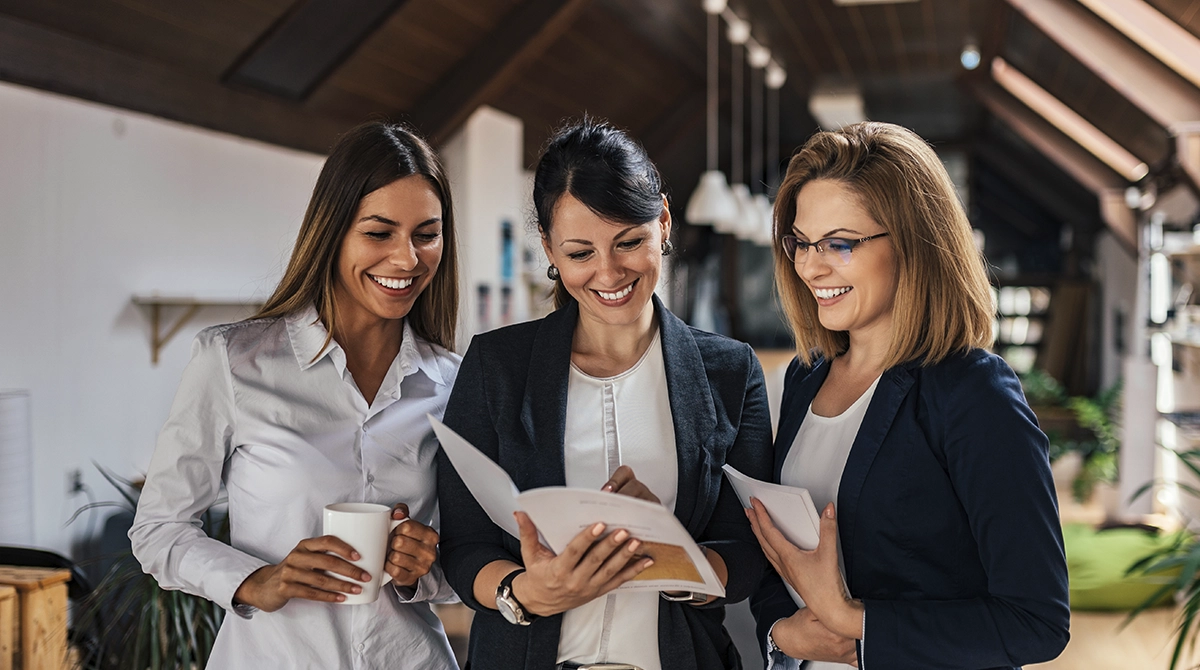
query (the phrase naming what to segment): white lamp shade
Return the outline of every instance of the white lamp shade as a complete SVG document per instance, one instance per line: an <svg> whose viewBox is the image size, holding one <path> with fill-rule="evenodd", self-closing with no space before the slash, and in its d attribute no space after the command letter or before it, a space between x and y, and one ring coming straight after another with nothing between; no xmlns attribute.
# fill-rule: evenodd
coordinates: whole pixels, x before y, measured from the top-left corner
<svg viewBox="0 0 1200 670"><path fill-rule="evenodd" d="M703 172L697 186L690 197L685 213L685 217L689 223L700 225L714 225L719 221L724 222L734 220L738 214L737 204L722 172L715 170Z"/></svg>
<svg viewBox="0 0 1200 670"><path fill-rule="evenodd" d="M765 194L758 194L753 198L759 215L757 228L755 233L754 240L758 245L770 247L774 243L773 228L773 205Z"/></svg>
<svg viewBox="0 0 1200 670"><path fill-rule="evenodd" d="M732 220L715 224L718 232L732 234L743 240L750 239L759 218L757 208L747 185L738 183L731 186L731 191L737 204L737 215Z"/></svg>

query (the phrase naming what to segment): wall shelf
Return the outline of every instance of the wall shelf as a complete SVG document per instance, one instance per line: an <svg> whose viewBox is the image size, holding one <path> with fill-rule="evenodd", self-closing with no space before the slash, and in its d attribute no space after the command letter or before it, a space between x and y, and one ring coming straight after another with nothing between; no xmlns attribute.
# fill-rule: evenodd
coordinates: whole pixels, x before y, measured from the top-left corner
<svg viewBox="0 0 1200 670"><path fill-rule="evenodd" d="M208 307L248 307L257 308L263 304L263 300L243 300L223 298L202 298L179 296L135 295L131 298L133 303L149 311L151 320L151 363L157 366L162 348L202 309ZM183 310L176 320L168 326L166 331L162 332L164 310L178 308Z"/></svg>

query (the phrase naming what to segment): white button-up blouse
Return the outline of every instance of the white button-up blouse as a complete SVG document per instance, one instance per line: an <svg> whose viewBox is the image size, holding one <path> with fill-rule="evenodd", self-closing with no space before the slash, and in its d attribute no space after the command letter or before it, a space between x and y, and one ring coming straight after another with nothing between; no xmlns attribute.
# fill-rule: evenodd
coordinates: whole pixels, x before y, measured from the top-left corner
<svg viewBox="0 0 1200 670"><path fill-rule="evenodd" d="M197 336L169 417L159 437L130 535L135 556L164 589L178 589L207 598L232 611L235 590L252 572L265 565L279 563L301 540L321 535L323 506L337 502L407 503L412 519L437 528L435 439L425 415L442 416L461 358L416 336L406 321L402 344L374 400L369 406L347 369L345 353L334 340L323 349L327 333L312 307L285 318L254 320L206 329ZM437 563L414 589L383 588L377 601L367 605L341 605L294 599L276 612L227 615L215 643L209 668L457 668L441 626L427 603L456 600ZM224 483L231 522L231 546L210 538L200 527L200 517L217 499Z"/></svg>

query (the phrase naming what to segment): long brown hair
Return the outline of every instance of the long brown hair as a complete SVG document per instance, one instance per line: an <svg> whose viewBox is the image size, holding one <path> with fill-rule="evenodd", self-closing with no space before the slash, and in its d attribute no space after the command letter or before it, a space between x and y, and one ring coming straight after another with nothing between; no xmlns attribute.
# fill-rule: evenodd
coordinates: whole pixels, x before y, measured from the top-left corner
<svg viewBox="0 0 1200 670"><path fill-rule="evenodd" d="M891 354L884 367L915 360L931 365L956 352L992 345L993 306L983 257L973 241L970 225L946 170L933 149L914 132L889 123L865 122L814 135L792 158L777 196L774 212L774 250L776 286L802 361L810 365L818 355L830 358L844 353L849 345L848 332L827 330L819 323L817 302L783 250L782 237L789 233L796 216L798 194L806 183L821 179L833 180L851 189L869 215L887 231L898 260L899 274L894 306Z"/></svg>
<svg viewBox="0 0 1200 670"><path fill-rule="evenodd" d="M335 144L318 177L287 268L275 291L254 318L286 316L313 304L332 339L335 323L334 281L340 248L362 199L376 190L404 177L420 175L430 183L441 202L443 256L429 286L419 295L407 317L412 328L422 338L449 350L454 348L458 303L457 246L449 181L437 156L426 142L403 125L370 121L349 131Z"/></svg>

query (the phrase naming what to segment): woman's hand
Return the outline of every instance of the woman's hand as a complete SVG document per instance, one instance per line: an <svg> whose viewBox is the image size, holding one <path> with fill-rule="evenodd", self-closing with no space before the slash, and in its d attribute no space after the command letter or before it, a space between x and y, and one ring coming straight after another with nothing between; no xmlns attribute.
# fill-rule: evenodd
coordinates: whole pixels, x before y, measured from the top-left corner
<svg viewBox="0 0 1200 670"><path fill-rule="evenodd" d="M414 586L422 576L428 573L437 558L438 533L431 528L410 518L408 506L400 502L392 510L392 519L408 519L392 531L388 545L389 549L384 565L384 569L398 586Z"/></svg>
<svg viewBox="0 0 1200 670"><path fill-rule="evenodd" d="M626 465L622 465L615 471L610 479L602 486L601 490L625 495L660 504L660 499L643 483L637 479L632 468Z"/></svg>
<svg viewBox="0 0 1200 670"><path fill-rule="evenodd" d="M835 634L819 621L809 608L803 608L788 618L779 620L772 628L771 636L781 651L792 658L805 660L844 663L857 667L856 645L853 639Z"/></svg>
<svg viewBox="0 0 1200 670"><path fill-rule="evenodd" d="M249 605L266 612L273 612L283 607L291 599L296 598L326 602L340 602L345 600L345 593L357 594L363 590L361 586L323 573L327 571L365 582L370 579L370 574L347 561L361 559L360 555L348 544L334 536L328 535L301 541L284 559L280 564L264 566L247 577L234 593L234 602ZM333 552L336 556L325 552Z"/></svg>
<svg viewBox="0 0 1200 670"><path fill-rule="evenodd" d="M652 565L654 560L637 554L641 542L631 538L626 530L620 530L604 535L605 527L601 522L582 531L557 555L539 542L537 528L525 513L518 511L515 515L519 527L522 557L526 571L515 578L512 584L513 595L529 613L541 616L551 616L582 605L618 587Z"/></svg>
<svg viewBox="0 0 1200 670"><path fill-rule="evenodd" d="M765 508L759 500L751 498L752 508L746 512L761 547L774 568L800 595L808 606L828 629L841 636L856 639L862 638L863 603L849 598L839 569L837 551L837 526L833 503L828 504L821 515L818 547L812 551L802 550L787 540L774 524Z"/></svg>

